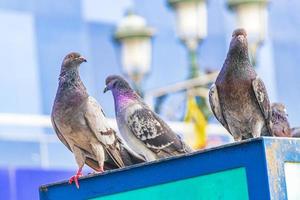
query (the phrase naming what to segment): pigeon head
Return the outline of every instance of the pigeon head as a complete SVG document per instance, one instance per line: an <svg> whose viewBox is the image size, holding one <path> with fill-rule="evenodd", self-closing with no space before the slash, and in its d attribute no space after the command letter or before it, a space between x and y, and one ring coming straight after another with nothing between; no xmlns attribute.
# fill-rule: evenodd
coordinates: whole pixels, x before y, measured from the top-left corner
<svg viewBox="0 0 300 200"><path fill-rule="evenodd" d="M231 56L237 56L240 58L244 58L248 59L248 49L247 34L245 30L243 29L235 29L232 35L232 39L230 44L229 53L227 53Z"/></svg>
<svg viewBox="0 0 300 200"><path fill-rule="evenodd" d="M271 108L272 111L277 113L281 115L282 116L288 116L288 115L285 105L281 103L272 103Z"/></svg>
<svg viewBox="0 0 300 200"><path fill-rule="evenodd" d="M104 93L109 90L113 91L112 92L116 91L121 92L133 92L133 91L129 84L123 77L116 75L111 75L106 78L106 86L104 90Z"/></svg>
<svg viewBox="0 0 300 200"><path fill-rule="evenodd" d="M88 61L82 56L78 53L74 52L71 53L70 53L64 57L63 63L63 67L66 68L71 68L79 66L81 63L86 62Z"/></svg>

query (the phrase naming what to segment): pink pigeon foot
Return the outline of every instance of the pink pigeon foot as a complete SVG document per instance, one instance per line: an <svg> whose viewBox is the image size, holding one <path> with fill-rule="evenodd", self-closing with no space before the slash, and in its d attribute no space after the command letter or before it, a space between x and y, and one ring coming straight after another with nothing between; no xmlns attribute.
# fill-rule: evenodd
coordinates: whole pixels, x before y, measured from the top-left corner
<svg viewBox="0 0 300 200"><path fill-rule="evenodd" d="M82 172L82 168L79 168L76 174L77 175L72 176L69 180L69 184L72 184L73 180L75 182L77 189L79 189L79 185L78 178L84 175L82 174L81 170Z"/></svg>
<svg viewBox="0 0 300 200"><path fill-rule="evenodd" d="M104 172L104 168L103 167L99 167L96 171L98 173L103 173Z"/></svg>

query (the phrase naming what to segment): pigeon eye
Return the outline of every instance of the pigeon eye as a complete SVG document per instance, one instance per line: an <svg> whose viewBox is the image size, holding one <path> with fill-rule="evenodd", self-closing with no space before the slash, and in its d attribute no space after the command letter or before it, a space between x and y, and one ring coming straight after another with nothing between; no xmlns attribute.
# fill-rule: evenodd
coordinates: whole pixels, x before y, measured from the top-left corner
<svg viewBox="0 0 300 200"><path fill-rule="evenodd" d="M113 86L114 87L116 87L117 83L117 81L114 81Z"/></svg>

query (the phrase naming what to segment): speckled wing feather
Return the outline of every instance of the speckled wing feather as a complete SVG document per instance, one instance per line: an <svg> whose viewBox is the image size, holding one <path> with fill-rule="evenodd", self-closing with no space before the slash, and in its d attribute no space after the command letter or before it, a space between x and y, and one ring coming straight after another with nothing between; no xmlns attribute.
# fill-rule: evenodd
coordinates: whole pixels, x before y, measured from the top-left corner
<svg viewBox="0 0 300 200"><path fill-rule="evenodd" d="M87 103L86 107L87 109L84 117L92 133L94 133L96 137L103 146L108 154L112 158L116 165L120 167L124 167L125 166L120 154L120 145L117 140L115 131L110 127L103 113L102 109L95 99L91 97L89 97L86 103Z"/></svg>
<svg viewBox="0 0 300 200"><path fill-rule="evenodd" d="M254 92L255 96L260 108L263 115L266 120L266 123L270 134L272 135L271 122L271 116L272 114L271 107L267 92L264 84L262 80L258 77L256 77L252 82L252 88Z"/></svg>
<svg viewBox="0 0 300 200"><path fill-rule="evenodd" d="M139 139L150 149L154 152L160 157L164 157L172 155L183 154L181 153L191 152L191 150L170 128L167 124L158 117L155 113L150 110L146 108L141 108L134 111L127 119L127 125L130 131Z"/></svg>
<svg viewBox="0 0 300 200"><path fill-rule="evenodd" d="M72 152L72 151L69 145L62 134L61 133L57 127L55 122L51 114L51 121L56 134L62 143ZM96 171L99 169L99 165L97 161L91 158L87 157L85 163L90 167Z"/></svg>
<svg viewBox="0 0 300 200"><path fill-rule="evenodd" d="M228 126L227 122L226 121L223 116L222 111L220 104L219 99L217 88L215 84L213 84L209 91L209 100L211 108L212 111L219 122L226 128L228 132L230 132Z"/></svg>
<svg viewBox="0 0 300 200"><path fill-rule="evenodd" d="M270 120L271 116L271 108L270 103L266 89L264 84L260 78L259 77L255 77L257 78L252 81L252 88L256 97L256 99L265 118L265 119Z"/></svg>

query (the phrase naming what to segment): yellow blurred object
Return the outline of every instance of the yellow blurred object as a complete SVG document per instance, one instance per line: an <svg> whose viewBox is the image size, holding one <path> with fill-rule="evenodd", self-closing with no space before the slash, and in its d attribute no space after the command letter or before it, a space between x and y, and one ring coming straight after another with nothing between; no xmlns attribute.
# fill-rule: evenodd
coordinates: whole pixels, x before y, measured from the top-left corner
<svg viewBox="0 0 300 200"><path fill-rule="evenodd" d="M187 143L195 150L204 148L206 145L206 133L207 121L203 113L197 104L196 100L194 96L189 96L187 102L187 111L184 120L185 122L189 122L194 124L195 133L193 138L187 138Z"/></svg>

